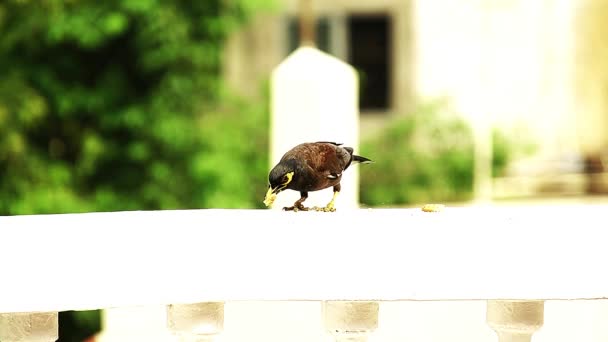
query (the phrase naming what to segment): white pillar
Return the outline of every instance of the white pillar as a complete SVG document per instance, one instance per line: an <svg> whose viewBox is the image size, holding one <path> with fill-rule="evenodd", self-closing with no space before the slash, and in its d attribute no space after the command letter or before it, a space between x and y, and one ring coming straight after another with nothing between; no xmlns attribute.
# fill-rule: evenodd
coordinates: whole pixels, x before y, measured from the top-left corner
<svg viewBox="0 0 608 342"><path fill-rule="evenodd" d="M608 85L608 44L605 38L608 33L608 2L601 0L586 0L576 2L576 15L574 23L576 56L575 63L576 86L578 123L579 144L583 153L589 156L603 155L608 145L608 118L606 114L608 107L605 90Z"/></svg>
<svg viewBox="0 0 608 342"><path fill-rule="evenodd" d="M376 302L354 301L327 301L323 303L323 315L326 330L334 336L336 342L366 342L370 333L372 333L378 326L378 320L379 304Z"/></svg>
<svg viewBox="0 0 608 342"><path fill-rule="evenodd" d="M487 323L497 334L499 342L530 342L534 333L542 327L544 320L544 301L522 301L500 300L489 300L487 303Z"/></svg>
<svg viewBox="0 0 608 342"><path fill-rule="evenodd" d="M58 338L58 312L44 312L42 313L6 313L0 314L0 341L5 342L55 342Z"/></svg>
<svg viewBox="0 0 608 342"><path fill-rule="evenodd" d="M342 61L315 48L309 47L300 47L284 60L272 73L271 126L271 168L276 164L284 153L301 142L332 141L353 147L358 152L359 113L358 108L358 81L354 68ZM344 174L342 180L342 190L336 202L336 209L354 208L358 207L358 164L348 169ZM332 189L309 193L305 206L325 206L332 198ZM285 206L291 206L300 196L296 191L283 191L277 198L273 207L279 209Z"/></svg>
<svg viewBox="0 0 608 342"><path fill-rule="evenodd" d="M223 332L224 316L224 302L204 302L206 303L184 304L175 304L167 306L167 319L169 329L175 334L179 336L181 342L212 342L219 334Z"/></svg>

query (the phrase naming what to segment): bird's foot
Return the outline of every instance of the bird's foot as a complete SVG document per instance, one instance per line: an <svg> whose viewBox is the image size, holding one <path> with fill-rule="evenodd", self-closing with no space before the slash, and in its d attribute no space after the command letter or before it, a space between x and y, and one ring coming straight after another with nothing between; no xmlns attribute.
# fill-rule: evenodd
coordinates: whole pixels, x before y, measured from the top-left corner
<svg viewBox="0 0 608 342"><path fill-rule="evenodd" d="M331 206L321 207L314 206L316 207L311 208L315 211L320 212L334 212L336 211L335 207Z"/></svg>
<svg viewBox="0 0 608 342"><path fill-rule="evenodd" d="M283 210L286 211L295 211L293 212L302 211L308 211L310 208L304 206L300 204L301 205L296 205L288 207L284 207Z"/></svg>

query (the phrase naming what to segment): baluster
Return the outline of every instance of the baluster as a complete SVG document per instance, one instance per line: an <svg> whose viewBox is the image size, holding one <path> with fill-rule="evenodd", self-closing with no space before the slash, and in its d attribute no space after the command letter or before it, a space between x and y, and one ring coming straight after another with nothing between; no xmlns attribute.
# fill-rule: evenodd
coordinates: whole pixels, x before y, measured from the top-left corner
<svg viewBox="0 0 608 342"><path fill-rule="evenodd" d="M169 305L167 309L168 328L175 334L179 336L181 342L211 342L223 331L224 315L224 302L203 302L205 303L185 304L177 304Z"/></svg>
<svg viewBox="0 0 608 342"><path fill-rule="evenodd" d="M325 327L328 332L333 334L336 342L363 342L367 341L368 335L376 329L378 325L378 320L379 304L376 302L350 301L327 301L323 303L323 310Z"/></svg>
<svg viewBox="0 0 608 342"><path fill-rule="evenodd" d="M58 338L58 312L44 312L42 313L4 313L0 314L0 341L5 342L55 342Z"/></svg>
<svg viewBox="0 0 608 342"><path fill-rule="evenodd" d="M523 301L519 300L515 301L505 300L489 300L487 303L487 324L497 333L499 342L530 342L533 334L542 327L544 318L544 301Z"/></svg>

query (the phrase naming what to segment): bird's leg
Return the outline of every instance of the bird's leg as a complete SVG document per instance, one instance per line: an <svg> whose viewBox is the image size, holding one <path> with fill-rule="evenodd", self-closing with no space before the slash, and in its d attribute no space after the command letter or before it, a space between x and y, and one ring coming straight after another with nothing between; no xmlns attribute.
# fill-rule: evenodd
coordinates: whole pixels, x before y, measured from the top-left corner
<svg viewBox="0 0 608 342"><path fill-rule="evenodd" d="M322 208L318 208L317 211L332 212L334 212L336 210L334 206L335 202L336 199L341 189L341 188L340 184L338 184L333 187L333 191L334 191L332 199L326 206Z"/></svg>
<svg viewBox="0 0 608 342"><path fill-rule="evenodd" d="M306 200L308 196L308 192L300 192L301 198L295 202L293 206L289 207L284 207L283 210L288 211L294 211L296 212L300 210L305 211L309 210L309 208L305 207L304 207L302 203Z"/></svg>

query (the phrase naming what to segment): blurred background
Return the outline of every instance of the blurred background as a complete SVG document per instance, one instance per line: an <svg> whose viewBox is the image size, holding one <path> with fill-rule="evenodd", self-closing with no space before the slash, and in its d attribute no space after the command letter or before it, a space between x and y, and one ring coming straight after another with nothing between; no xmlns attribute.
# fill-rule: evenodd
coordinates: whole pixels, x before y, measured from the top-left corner
<svg viewBox="0 0 608 342"><path fill-rule="evenodd" d="M606 194L606 149L608 137L608 44L603 38L608 31L605 15L608 10L608 2L600 0L562 0L531 2L510 0L450 1L380 0L314 1L316 47L353 65L359 73L360 134L362 153L378 160L374 167L361 167L360 199L363 205L377 206L414 205L430 201L467 202L474 198L486 200L568 198ZM226 52L226 81L242 94L255 94L259 82L298 45L301 1L283 0L276 13L256 15L249 24L230 37ZM491 180L475 179L474 171L480 171Z"/></svg>
<svg viewBox="0 0 608 342"><path fill-rule="evenodd" d="M272 70L300 45L299 9L306 0L218 0L190 1L120 0L3 0L0 6L0 215L199 208L261 208L269 169L270 101L269 81ZM474 201L604 201L608 192L608 150L608 2L600 0L565 0L543 1L495 0L457 1L433 0L321 0L312 2L315 46L355 67L359 77L360 153L377 161L373 167L361 167L359 196L362 207L415 206L429 202L464 204ZM62 341L81 341L99 329L98 311L62 314Z"/></svg>

